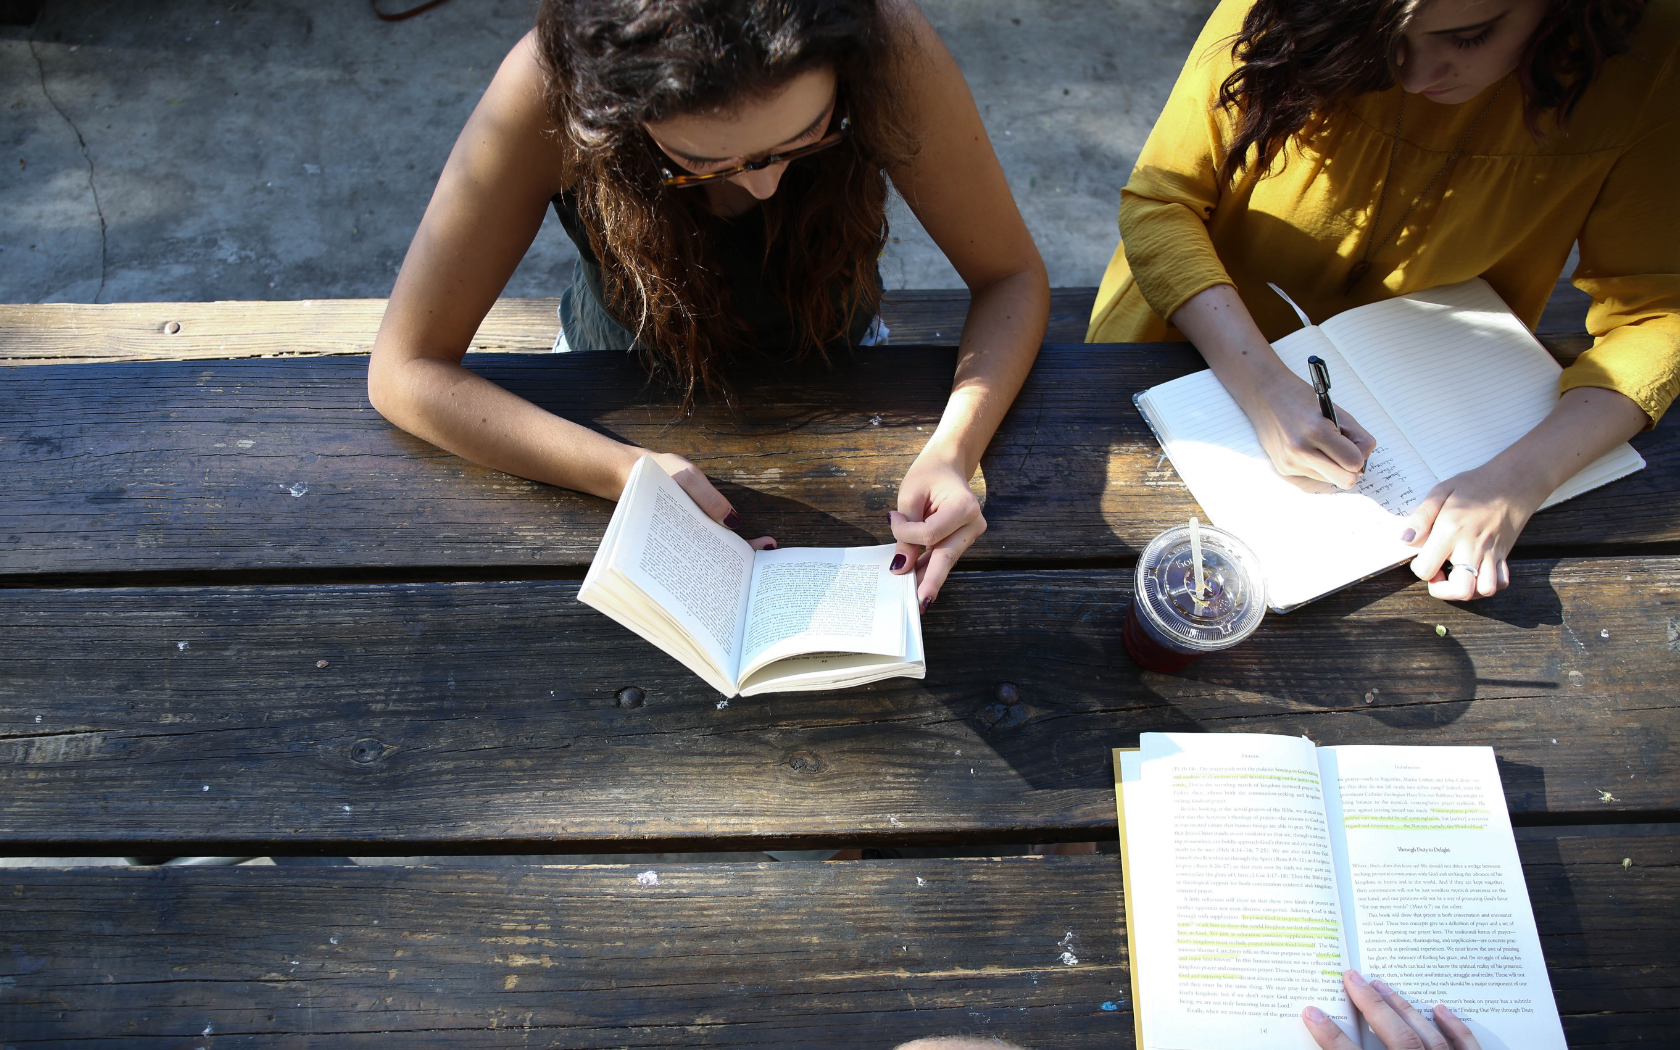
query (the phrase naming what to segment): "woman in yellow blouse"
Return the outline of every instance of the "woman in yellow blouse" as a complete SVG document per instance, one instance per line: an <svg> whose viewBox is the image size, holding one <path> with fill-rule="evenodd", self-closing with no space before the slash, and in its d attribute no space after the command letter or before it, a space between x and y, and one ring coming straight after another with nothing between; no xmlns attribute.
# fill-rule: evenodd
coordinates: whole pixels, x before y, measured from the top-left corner
<svg viewBox="0 0 1680 1050"><path fill-rule="evenodd" d="M1368 302L1481 276L1533 327L1575 242L1581 252L1573 282L1593 297L1587 323L1596 344L1562 375L1560 402L1546 420L1491 463L1442 482L1415 511L1402 538L1420 548L1412 568L1441 599L1491 595L1509 582L1505 558L1540 501L1579 469L1660 418L1680 387L1680 0L1224 0L1207 23L1121 197L1121 242L1103 279L1087 338L1092 341L1191 340L1245 411L1279 471L1351 486L1374 443L1345 413L1341 432L1321 416L1312 390L1284 368L1268 344L1300 324L1265 282L1276 282L1317 321Z"/></svg>

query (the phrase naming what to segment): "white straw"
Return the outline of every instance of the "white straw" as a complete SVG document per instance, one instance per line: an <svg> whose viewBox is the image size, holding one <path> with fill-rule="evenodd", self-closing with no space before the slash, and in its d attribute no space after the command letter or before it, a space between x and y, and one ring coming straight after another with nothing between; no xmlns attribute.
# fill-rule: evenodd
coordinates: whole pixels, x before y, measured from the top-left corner
<svg viewBox="0 0 1680 1050"><path fill-rule="evenodd" d="M1199 519L1193 515L1189 520L1189 531L1194 564L1195 589L1194 600L1198 603L1202 602L1205 592L1205 579L1201 541L1199 530Z"/></svg>

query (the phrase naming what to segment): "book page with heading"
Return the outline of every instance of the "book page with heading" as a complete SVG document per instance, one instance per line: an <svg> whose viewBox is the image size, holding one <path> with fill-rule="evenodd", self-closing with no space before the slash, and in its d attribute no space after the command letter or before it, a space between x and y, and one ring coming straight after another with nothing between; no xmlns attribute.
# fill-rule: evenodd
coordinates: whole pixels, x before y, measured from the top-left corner
<svg viewBox="0 0 1680 1050"><path fill-rule="evenodd" d="M1352 915L1347 937L1350 955L1365 976L1380 978L1421 1008L1443 1003L1467 1021L1484 1050L1565 1050L1566 1045L1548 976L1492 749L1487 747L1341 745L1318 749L1340 892ZM1382 1050L1381 1042L1366 1031L1365 1050Z"/></svg>
<svg viewBox="0 0 1680 1050"><path fill-rule="evenodd" d="M1299 1018L1302 1008L1317 1004L1352 1036L1355 1024L1339 976L1349 964L1315 747L1308 739L1256 734L1143 734L1139 751L1120 755L1128 876L1134 893L1126 912L1136 931L1138 958L1134 961L1145 1050L1314 1050L1316 1045Z"/></svg>

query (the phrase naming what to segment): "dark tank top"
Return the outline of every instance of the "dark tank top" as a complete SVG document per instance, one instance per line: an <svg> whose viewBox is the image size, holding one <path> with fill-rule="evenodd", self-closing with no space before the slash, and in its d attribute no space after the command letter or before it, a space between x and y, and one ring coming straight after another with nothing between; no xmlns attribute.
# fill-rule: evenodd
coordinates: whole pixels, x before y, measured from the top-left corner
<svg viewBox="0 0 1680 1050"><path fill-rule="evenodd" d="M751 329L755 348L768 353L786 349L796 343L793 317L764 283L766 235L762 209L756 207L741 215L726 219L707 213L704 218L710 258L725 274L731 311ZM574 350L627 350L634 345L634 331L606 307L601 266L582 223L575 191L566 191L552 198L556 216L576 247L580 259L571 286L563 297L561 314L567 340ZM853 318L844 342L857 346L869 330L874 317L859 311ZM839 302L839 288L832 293Z"/></svg>

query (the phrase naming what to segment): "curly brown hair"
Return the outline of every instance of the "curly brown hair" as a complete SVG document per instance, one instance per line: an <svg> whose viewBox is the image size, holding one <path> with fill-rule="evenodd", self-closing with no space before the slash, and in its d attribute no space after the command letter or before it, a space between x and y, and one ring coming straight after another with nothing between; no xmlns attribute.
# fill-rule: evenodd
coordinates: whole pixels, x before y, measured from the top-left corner
<svg viewBox="0 0 1680 1050"><path fill-rule="evenodd" d="M1339 100L1392 87L1397 81L1396 52L1406 26L1428 0L1256 0L1230 48L1238 67L1223 81L1215 104L1235 119L1235 135L1218 168L1222 183L1231 184L1245 168L1267 172L1292 137L1301 142L1321 126ZM1526 47L1516 72L1524 94L1524 117L1531 134L1541 138L1541 119L1549 115L1561 129L1607 60L1628 50L1632 34L1643 15L1648 0L1553 0Z"/></svg>
<svg viewBox="0 0 1680 1050"><path fill-rule="evenodd" d="M601 265L608 306L633 329L653 365L665 364L689 399L699 390L728 393L720 365L752 342L750 328L731 312L726 278L709 257L702 193L663 186L661 154L643 127L681 114L726 111L743 100L764 96L805 71L832 67L839 86L834 122L849 116L852 132L841 144L788 166L776 194L762 203L767 240L764 273L795 323L793 354L825 354L863 311L874 314L881 298L875 264L887 238L888 170L914 152L901 107L891 90L894 44L877 0L543 0L537 19L537 41L547 80L547 107L555 125L578 159L575 175L580 217Z"/></svg>

